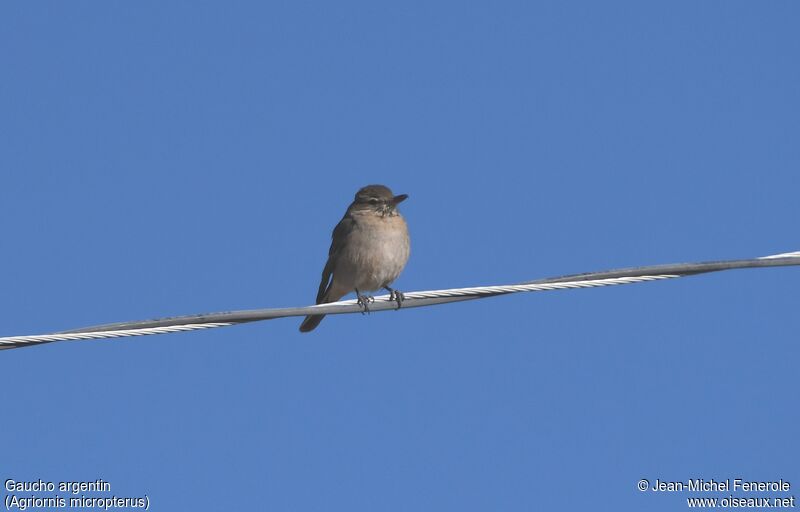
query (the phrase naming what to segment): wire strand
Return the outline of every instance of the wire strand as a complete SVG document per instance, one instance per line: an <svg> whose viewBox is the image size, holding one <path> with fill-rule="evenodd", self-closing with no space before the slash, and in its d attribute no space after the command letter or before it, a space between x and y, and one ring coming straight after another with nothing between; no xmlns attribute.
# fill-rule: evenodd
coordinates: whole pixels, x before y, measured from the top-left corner
<svg viewBox="0 0 800 512"><path fill-rule="evenodd" d="M670 279L692 275L734 269L791 266L800 265L800 251L748 259L662 265L628 268L556 277L507 285L498 285L410 292L405 293L402 309L428 306L523 292L534 292L602 287ZM360 313L364 309L354 299L332 303L301 307L248 310L183 316L159 319L105 324L49 334L0 337L0 350L16 348L60 341L119 338L208 329L270 319L301 316L312 314L339 314ZM397 304L386 295L375 297L369 308L371 312L397 309Z"/></svg>

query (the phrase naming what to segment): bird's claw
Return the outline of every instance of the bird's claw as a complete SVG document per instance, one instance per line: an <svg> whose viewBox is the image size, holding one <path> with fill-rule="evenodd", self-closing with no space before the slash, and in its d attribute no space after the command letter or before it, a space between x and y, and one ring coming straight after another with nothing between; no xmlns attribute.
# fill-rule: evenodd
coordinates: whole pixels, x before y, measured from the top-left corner
<svg viewBox="0 0 800 512"><path fill-rule="evenodd" d="M363 308L362 314L370 313L369 304L375 301L374 297L371 296L358 294L357 297L357 304Z"/></svg>
<svg viewBox="0 0 800 512"><path fill-rule="evenodd" d="M400 309L405 298L405 297L402 291L392 289L390 291L389 300L397 302L397 309Z"/></svg>

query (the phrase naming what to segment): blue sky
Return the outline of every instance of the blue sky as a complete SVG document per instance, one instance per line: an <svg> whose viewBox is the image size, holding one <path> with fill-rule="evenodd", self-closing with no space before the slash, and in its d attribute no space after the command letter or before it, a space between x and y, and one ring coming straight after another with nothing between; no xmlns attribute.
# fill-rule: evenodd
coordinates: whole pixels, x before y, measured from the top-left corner
<svg viewBox="0 0 800 512"><path fill-rule="evenodd" d="M0 141L2 254L1 335L41 333L107 322L235 309L312 304L333 228L359 186L379 182L411 197L401 206L412 233L412 258L396 286L405 291L523 281L547 276L636 265L758 256L800 249L796 226L800 160L800 38L796 32L800 8L795 2L44 2L5 2L0 9ZM798 269L787 268L730 272L619 288L520 295L409 311L330 317L311 335L297 333L299 318L208 331L126 340L61 343L0 353L3 412L1 478L110 481L117 496L149 495L154 510L519 510L546 509L681 510L688 495L636 491L637 480L744 479L800 481L797 462Z"/></svg>

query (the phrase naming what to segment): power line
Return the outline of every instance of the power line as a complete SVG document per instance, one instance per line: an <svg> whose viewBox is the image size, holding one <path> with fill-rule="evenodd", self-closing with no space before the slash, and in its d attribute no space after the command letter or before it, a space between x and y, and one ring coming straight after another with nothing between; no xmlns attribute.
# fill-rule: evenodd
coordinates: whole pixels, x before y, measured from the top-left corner
<svg viewBox="0 0 800 512"><path fill-rule="evenodd" d="M800 266L800 251L749 259L636 267L555 277L514 284L411 292L407 292L401 309L405 309L476 299L513 293L601 287L669 279L704 273L735 269L788 266ZM170 333L213 328L264 320L313 314L345 314L362 312L362 307L354 299L327 304L299 307L248 310L192 315L149 320L107 324L48 334L0 337L0 350L60 341L115 338ZM396 303L386 295L380 295L368 306L371 312L397 309Z"/></svg>

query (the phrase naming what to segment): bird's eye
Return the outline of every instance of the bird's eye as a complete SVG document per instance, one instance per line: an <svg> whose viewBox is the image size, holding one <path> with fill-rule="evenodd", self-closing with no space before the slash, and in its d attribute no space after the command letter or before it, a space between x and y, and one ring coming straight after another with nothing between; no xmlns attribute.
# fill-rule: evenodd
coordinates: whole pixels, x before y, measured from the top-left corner
<svg viewBox="0 0 800 512"><path fill-rule="evenodd" d="M376 204L378 203L378 199L374 198L370 198L372 199L369 199L369 203L372 204Z"/></svg>

